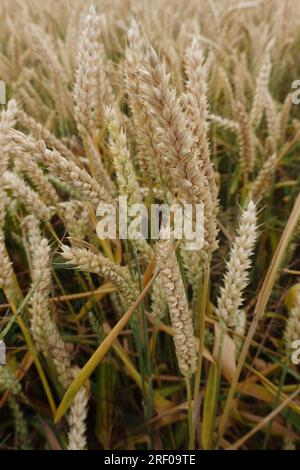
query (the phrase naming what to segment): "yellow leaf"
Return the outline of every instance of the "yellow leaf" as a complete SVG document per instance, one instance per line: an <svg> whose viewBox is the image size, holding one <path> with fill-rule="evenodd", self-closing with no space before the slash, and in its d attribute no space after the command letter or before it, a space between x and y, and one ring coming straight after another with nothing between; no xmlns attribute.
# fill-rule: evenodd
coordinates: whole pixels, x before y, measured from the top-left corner
<svg viewBox="0 0 300 470"><path fill-rule="evenodd" d="M223 333L221 328L219 324L215 322L214 326L215 332L215 341L214 345L213 356L216 362L218 361L219 353L220 348L222 347L221 356L221 368L222 374L230 384L233 378L236 371L236 348L235 344L232 340L227 333Z"/></svg>

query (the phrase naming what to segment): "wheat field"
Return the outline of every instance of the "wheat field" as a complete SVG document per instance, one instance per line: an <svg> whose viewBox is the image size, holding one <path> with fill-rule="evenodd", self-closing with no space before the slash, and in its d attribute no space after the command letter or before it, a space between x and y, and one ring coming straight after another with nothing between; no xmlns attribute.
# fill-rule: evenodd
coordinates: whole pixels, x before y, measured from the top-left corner
<svg viewBox="0 0 300 470"><path fill-rule="evenodd" d="M295 450L300 444L300 194L300 92L300 4L298 0L95 0L91 3L80 0L0 0L0 84L3 92L0 119L0 338L3 355L0 370L0 449L101 450L210 450L214 449ZM149 209L154 205L202 206L203 240L200 249L186 249L187 236L177 240L172 217L170 238L123 238L119 232L108 238L99 236L99 207L118 208L122 196L132 214L137 204ZM192 213L191 227L196 223Z"/></svg>

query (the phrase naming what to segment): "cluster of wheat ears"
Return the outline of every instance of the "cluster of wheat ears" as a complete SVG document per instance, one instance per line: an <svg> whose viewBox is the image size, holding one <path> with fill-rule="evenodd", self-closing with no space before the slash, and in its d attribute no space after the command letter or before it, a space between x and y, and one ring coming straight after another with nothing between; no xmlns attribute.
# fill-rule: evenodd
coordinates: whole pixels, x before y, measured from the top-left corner
<svg viewBox="0 0 300 470"><path fill-rule="evenodd" d="M0 447L6 449L220 449L296 449L300 430L299 370L291 360L292 341L300 339L299 238L300 228L299 168L300 114L292 99L292 82L300 77L300 5L298 0L103 0L88 4L83 0L0 0L0 78L6 85L7 103L1 107L0 124L0 336L6 346L6 365L0 365ZM181 240L100 240L96 233L98 204L116 204L119 195L128 197L128 204L203 204L204 244L200 251L186 251Z"/></svg>

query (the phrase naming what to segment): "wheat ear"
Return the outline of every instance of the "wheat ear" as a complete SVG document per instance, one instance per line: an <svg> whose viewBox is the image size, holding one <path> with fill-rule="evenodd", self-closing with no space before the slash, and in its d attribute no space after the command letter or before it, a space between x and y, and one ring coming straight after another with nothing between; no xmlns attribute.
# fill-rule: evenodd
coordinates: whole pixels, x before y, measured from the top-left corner
<svg viewBox="0 0 300 470"><path fill-rule="evenodd" d="M112 104L113 100L113 90L108 75L109 71L108 66L109 61L106 56L104 45L100 42L101 28L103 24L104 15L101 16L97 14L95 6L91 4L83 22L83 28L78 47L76 76L73 95L74 101L75 120L76 120L78 129L81 135L86 131L91 135L96 126L101 124L100 120L103 116L103 105L106 103Z"/></svg>
<svg viewBox="0 0 300 470"><path fill-rule="evenodd" d="M273 175L276 168L277 159L277 155L278 154L274 153L265 161L256 178L252 184L251 189L251 193L253 200L259 200L266 192L266 188L270 187L271 180Z"/></svg>
<svg viewBox="0 0 300 470"><path fill-rule="evenodd" d="M50 313L51 266L50 263L50 249L47 240L42 237L37 221L31 216L24 220L28 232L29 250L31 263L32 277L34 291L30 300L31 322L31 326L36 345L45 355L51 357L53 361L57 371L59 379L65 389L69 386L74 376L74 369L71 368L71 358L55 324L52 319ZM68 449L73 450L83 450L86 446L86 429L85 422L87 414L88 393L85 387L81 387L72 404L67 418L69 423L68 442Z"/></svg>
<svg viewBox="0 0 300 470"><path fill-rule="evenodd" d="M119 122L118 116L115 108L106 108L105 113L106 121L108 128L109 137L108 144L109 148L114 160L114 166L116 171L119 190L119 194L128 196L128 204L131 205L135 203L140 203L142 200L142 196L133 165L131 159L130 153L127 146L126 135Z"/></svg>
<svg viewBox="0 0 300 470"><path fill-rule="evenodd" d="M61 255L67 260L69 264L76 266L81 271L95 273L111 281L118 289L126 305L129 305L136 300L138 293L137 287L132 280L129 272L126 267L119 266L107 258L106 258L100 253L95 253L87 249L83 248L70 247L66 245L63 245Z"/></svg>
<svg viewBox="0 0 300 470"><path fill-rule="evenodd" d="M47 176L40 167L36 163L31 160L22 158L15 158L14 163L14 172L21 176L25 175L33 184L34 188L38 191L39 195L43 202L47 205L56 207L60 199L55 189L49 180Z"/></svg>
<svg viewBox="0 0 300 470"><path fill-rule="evenodd" d="M0 177L7 168L8 163L9 149L10 148L8 131L11 127L15 126L16 122L16 118L18 110L17 102L14 100L10 100L7 105L7 109L1 112L0 117Z"/></svg>
<svg viewBox="0 0 300 470"><path fill-rule="evenodd" d="M108 128L109 137L108 146L114 160L114 166L116 171L119 191L120 194L128 197L128 206L142 202L142 194L131 159L127 144L126 135L119 121L117 112L115 108L106 108L105 116ZM143 253L148 258L149 262L153 253L151 248L144 238L133 240L139 252Z"/></svg>
<svg viewBox="0 0 300 470"><path fill-rule="evenodd" d="M144 44L141 37L137 23L133 19L127 34L128 40L128 46L125 51L124 70L124 75L125 87L128 97L128 101L132 115L136 141L138 148L138 158L141 171L148 175L155 181L159 181L159 173L155 165L155 161L161 162L160 156L156 157L159 151L154 141L155 132L153 120L145 108L141 94L141 87L142 83L139 71L139 64L142 60L144 52Z"/></svg>
<svg viewBox="0 0 300 470"><path fill-rule="evenodd" d="M71 359L57 328L51 317L50 308L51 277L50 250L47 239L42 237L37 220L32 215L25 218L23 223L28 235L28 242L29 258L31 266L32 286L34 291L30 299L31 327L36 346L41 351L47 356L51 357L57 369L60 381L64 387L67 387L71 379L69 370Z"/></svg>
<svg viewBox="0 0 300 470"><path fill-rule="evenodd" d="M104 188L84 169L79 168L73 161L69 161L63 157L60 153L55 150L51 151L46 148L45 142L41 140L37 141L29 136L17 131L12 131L11 134L16 151L23 151L24 154L39 161L49 168L55 175L64 181L69 184L79 192L96 208L100 202L114 204L114 201Z"/></svg>
<svg viewBox="0 0 300 470"><path fill-rule="evenodd" d="M62 118L67 118L72 109L72 102L70 93L68 89L68 81L63 68L59 60L54 47L53 44L52 38L40 27L31 23L28 29L29 37L33 53L35 54L38 59L43 58L43 64L46 65L50 75L52 83L54 84L52 96L55 102L56 108L57 111Z"/></svg>
<svg viewBox="0 0 300 470"><path fill-rule="evenodd" d="M33 191L25 182L22 178L21 178L15 173L10 171L6 171L3 175L3 180L5 189L12 191L13 196L17 198L25 205L28 212L33 213L40 219L47 221L51 218L52 213L52 209L44 204L37 192Z"/></svg>
<svg viewBox="0 0 300 470"><path fill-rule="evenodd" d="M162 240L157 243L157 261L168 306L172 325L174 330L174 340L176 353L180 370L184 376L189 376L195 371L197 359L197 349L194 336L191 311L189 309L187 298L175 253L172 245L172 241L168 240Z"/></svg>
<svg viewBox="0 0 300 470"><path fill-rule="evenodd" d="M188 124L188 119L181 106L180 101L176 98L175 91L169 88L170 76L166 73L165 65L160 63L154 50L150 49L146 59L141 66L141 76L143 80L142 95L144 97L145 105L155 121L156 142L164 159L161 166L164 170L166 179L171 177L173 182L171 190L176 198L177 188L181 189L183 201L193 204L203 202L205 215L205 247L212 251L217 247L216 237L218 232L214 210L214 204L206 176L197 163L194 138Z"/></svg>
<svg viewBox="0 0 300 470"><path fill-rule="evenodd" d="M256 87L250 117L250 121L253 126L258 127L261 121L266 101L266 94L268 90L268 86L271 69L272 65L271 61L271 57L269 51L267 50L264 56L263 60L258 76L256 83Z"/></svg>
<svg viewBox="0 0 300 470"><path fill-rule="evenodd" d="M254 202L250 201L247 207L241 214L238 231L231 248L229 260L226 263L226 273L224 277L224 286L220 288L220 293L218 298L217 315L225 322L228 327L237 326L240 313L240 307L243 301L243 292L248 283L248 274L251 264L251 258L257 236L257 223L256 208Z"/></svg>
<svg viewBox="0 0 300 470"><path fill-rule="evenodd" d="M167 312L167 305L166 296L164 288L164 280L163 276L159 273L153 284L151 292L151 312L154 317L159 320L162 320L165 316Z"/></svg>
<svg viewBox="0 0 300 470"><path fill-rule="evenodd" d="M195 38L192 42L191 46L187 49L185 62L186 68L186 73L188 78L186 86L187 90L186 97L187 97L186 104L189 118L192 124L192 129L196 147L199 153L199 158L202 164L203 171L208 181L213 203L217 206L217 202L218 190L215 178L213 166L210 158L210 154L208 138L208 108L207 95L208 91L207 80L207 71L205 61L200 46L199 41Z"/></svg>
<svg viewBox="0 0 300 470"><path fill-rule="evenodd" d="M253 170L255 162L255 154L254 135L250 123L249 118L244 106L241 102L237 102L235 110L236 110L236 115L239 126L238 136L239 142L239 150L240 168L243 175L245 181L248 182L249 176Z"/></svg>
<svg viewBox="0 0 300 470"><path fill-rule="evenodd" d="M280 139L284 140L289 118L290 118L290 114L292 105L292 95L290 92L286 97L283 104L280 112L278 118L279 123L278 126L280 134Z"/></svg>
<svg viewBox="0 0 300 470"><path fill-rule="evenodd" d="M284 338L287 352L290 352L292 343L296 340L299 340L300 336L300 295L297 295L295 304L291 310L289 311L289 315L288 317L284 334Z"/></svg>
<svg viewBox="0 0 300 470"><path fill-rule="evenodd" d="M53 134L44 126L38 122L24 111L19 109L17 113L17 118L19 123L32 133L35 138L39 138L43 139L46 143L48 147L53 147L64 157L68 160L75 161L73 162L78 163L78 159L70 149L59 139Z"/></svg>
<svg viewBox="0 0 300 470"><path fill-rule="evenodd" d="M85 204L80 201L74 200L70 200L59 204L59 211L60 215L64 221L65 225L70 237L77 239L82 240L84 239L88 229L89 224L90 214L88 209Z"/></svg>
<svg viewBox="0 0 300 470"><path fill-rule="evenodd" d="M8 202L8 198L5 192L1 186L3 183L0 175L0 288L4 288L8 287L11 283L12 273L12 268L10 260L7 254L5 245L4 228L5 219L6 211L6 207Z"/></svg>
<svg viewBox="0 0 300 470"><path fill-rule="evenodd" d="M100 182L109 195L113 197L116 193L116 189L113 181L107 171L103 163L101 155L88 132L84 130L82 132L82 137L84 144L89 163L89 167L92 174L98 182Z"/></svg>
<svg viewBox="0 0 300 470"><path fill-rule="evenodd" d="M86 425L87 413L88 409L87 409L89 397L89 393L86 386L82 386L77 393L73 401L68 414L67 419L69 427L68 436L68 450L82 450L86 449L87 445ZM78 372L76 368L71 370L74 378L75 378L77 372Z"/></svg>
<svg viewBox="0 0 300 470"><path fill-rule="evenodd" d="M267 91L265 97L265 107L266 117L267 121L268 133L273 139L276 144L279 139L280 135L279 122L277 110L275 101L271 95L269 91Z"/></svg>
<svg viewBox="0 0 300 470"><path fill-rule="evenodd" d="M212 113L208 114L208 119L213 123L224 129L236 134L239 132L239 125L237 122L223 117Z"/></svg>

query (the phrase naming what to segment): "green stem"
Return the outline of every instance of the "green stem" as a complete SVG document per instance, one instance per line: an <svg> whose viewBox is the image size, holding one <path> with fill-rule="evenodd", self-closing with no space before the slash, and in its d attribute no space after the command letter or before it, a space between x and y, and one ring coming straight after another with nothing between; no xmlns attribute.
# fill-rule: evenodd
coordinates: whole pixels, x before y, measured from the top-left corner
<svg viewBox="0 0 300 470"><path fill-rule="evenodd" d="M200 403L200 391L201 377L203 357L204 341L205 333L205 317L208 297L209 291L210 269L210 265L211 255L209 254L205 261L204 266L203 287L203 291L201 296L199 312L198 339L199 337L198 363L196 372L195 376L194 397L194 413L192 431L192 436L191 440L193 443L193 447L190 449L193 450L195 445L196 425L199 413Z"/></svg>
<svg viewBox="0 0 300 470"><path fill-rule="evenodd" d="M193 411L192 392L190 379L191 378L187 377L185 379L187 396L188 410L188 419L189 439L189 450L193 450L194 448L194 434L193 415Z"/></svg>

